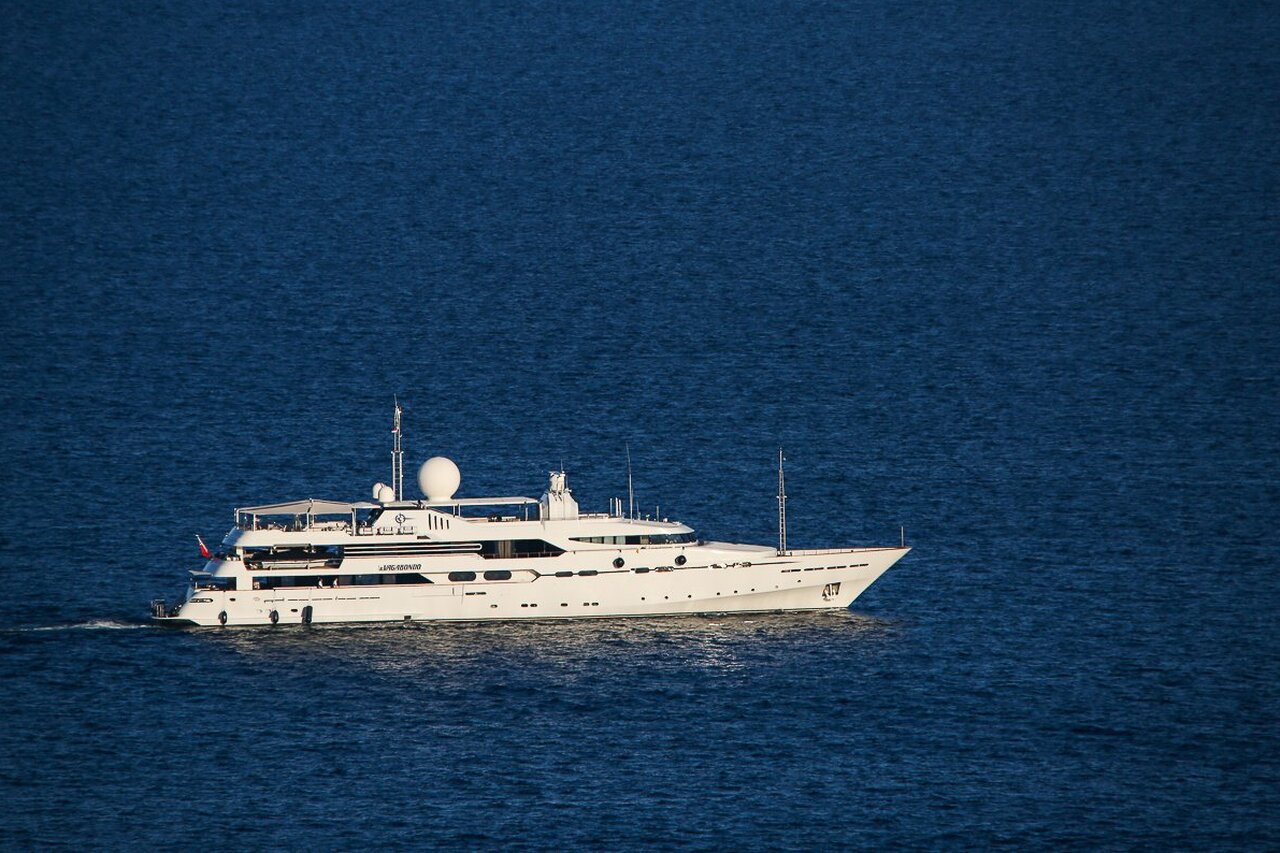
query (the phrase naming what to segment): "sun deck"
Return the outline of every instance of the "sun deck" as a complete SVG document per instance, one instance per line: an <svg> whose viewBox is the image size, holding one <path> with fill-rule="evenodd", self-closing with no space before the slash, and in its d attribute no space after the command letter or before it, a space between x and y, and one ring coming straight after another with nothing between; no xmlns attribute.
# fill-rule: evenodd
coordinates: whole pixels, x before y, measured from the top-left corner
<svg viewBox="0 0 1280 853"><path fill-rule="evenodd" d="M244 530L314 531L372 532L374 523L389 510L400 511L430 509L469 521L532 521L527 508L540 504L537 499L521 496L501 496L496 497L456 498L435 501L347 502L323 499L309 499L257 506L236 508L234 512L235 527ZM463 516L463 507L505 507L522 506L525 511L520 515L487 514L482 516ZM412 527L399 523L396 527L412 533Z"/></svg>

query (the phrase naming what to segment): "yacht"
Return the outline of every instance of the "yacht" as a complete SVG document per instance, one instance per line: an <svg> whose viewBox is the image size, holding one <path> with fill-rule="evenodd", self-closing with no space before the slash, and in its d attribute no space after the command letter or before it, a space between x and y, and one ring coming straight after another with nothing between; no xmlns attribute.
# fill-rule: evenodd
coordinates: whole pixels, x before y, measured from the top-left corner
<svg viewBox="0 0 1280 853"><path fill-rule="evenodd" d="M682 522L639 514L616 497L607 512L581 512L563 470L553 471L541 497L456 497L462 477L454 461L434 456L421 465L417 479L423 498L405 499L400 405L393 415L392 483L375 483L370 501L301 500L235 509L233 526L216 550L199 545L206 564L192 576L180 603L152 600L152 618L161 623L206 626L262 626L331 623L545 619L798 611L846 608L909 549L903 535L901 546L794 550L787 547L785 478L779 452L779 541L777 547L705 541Z"/></svg>

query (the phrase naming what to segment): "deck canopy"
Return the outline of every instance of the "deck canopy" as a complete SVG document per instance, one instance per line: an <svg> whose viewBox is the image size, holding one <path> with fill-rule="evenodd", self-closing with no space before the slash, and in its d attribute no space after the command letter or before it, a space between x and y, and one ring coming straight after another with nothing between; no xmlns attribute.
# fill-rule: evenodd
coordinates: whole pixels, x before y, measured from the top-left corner
<svg viewBox="0 0 1280 853"><path fill-rule="evenodd" d="M349 514L357 510L381 508L381 504L370 502L346 502L316 499L301 500L268 505L238 508L238 512L256 515L314 515Z"/></svg>
<svg viewBox="0 0 1280 853"><path fill-rule="evenodd" d="M443 508L470 506L523 505L538 504L538 499L520 496L453 498L437 501L400 501L383 503L373 502L347 502L318 499L308 499L267 505L237 508L239 513L254 515L316 515L349 514L357 510L388 509Z"/></svg>

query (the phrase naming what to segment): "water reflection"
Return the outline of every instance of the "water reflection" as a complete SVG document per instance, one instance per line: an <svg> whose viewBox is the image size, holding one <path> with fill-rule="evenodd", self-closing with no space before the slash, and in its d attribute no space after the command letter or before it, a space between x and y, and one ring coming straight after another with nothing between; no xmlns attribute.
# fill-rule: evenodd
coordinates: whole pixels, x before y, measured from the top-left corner
<svg viewBox="0 0 1280 853"><path fill-rule="evenodd" d="M556 622L425 623L196 630L191 635L257 660L342 662L371 670L417 674L497 666L530 665L585 675L603 666L613 670L641 667L650 670L740 670L755 661L766 661L782 651L789 653L854 649L871 650L889 640L898 630L897 623L846 611L812 613L670 617L646 619L602 619Z"/></svg>

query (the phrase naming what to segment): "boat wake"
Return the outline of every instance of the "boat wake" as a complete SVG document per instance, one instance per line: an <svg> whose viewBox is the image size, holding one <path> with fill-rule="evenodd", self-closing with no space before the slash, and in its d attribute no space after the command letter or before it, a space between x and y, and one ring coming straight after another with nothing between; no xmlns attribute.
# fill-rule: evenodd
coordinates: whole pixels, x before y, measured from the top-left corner
<svg viewBox="0 0 1280 853"><path fill-rule="evenodd" d="M11 629L20 632L39 632L85 630L124 630L153 628L154 626L146 622L132 622L108 619L95 619L86 621L57 625L33 626L22 627Z"/></svg>

